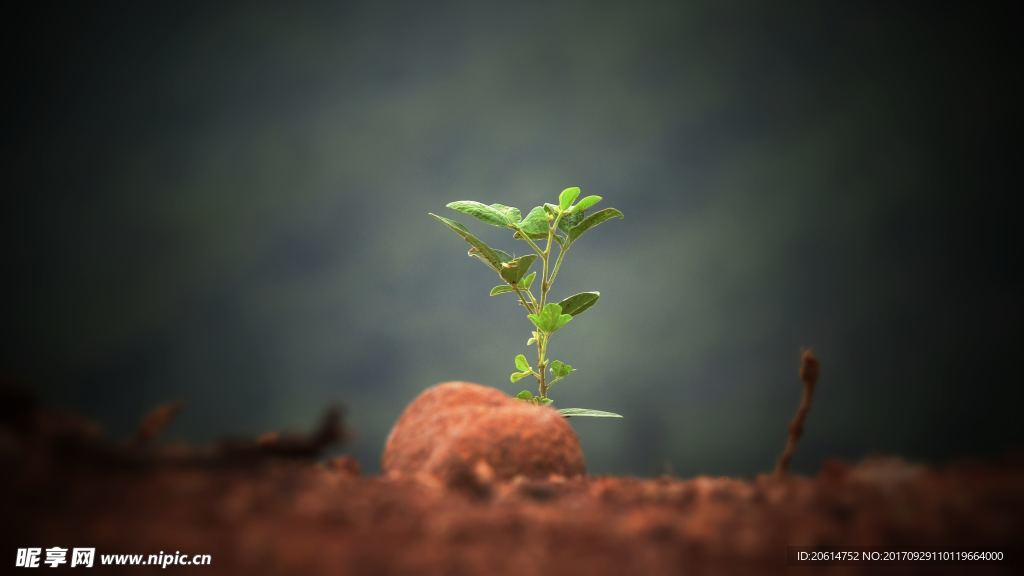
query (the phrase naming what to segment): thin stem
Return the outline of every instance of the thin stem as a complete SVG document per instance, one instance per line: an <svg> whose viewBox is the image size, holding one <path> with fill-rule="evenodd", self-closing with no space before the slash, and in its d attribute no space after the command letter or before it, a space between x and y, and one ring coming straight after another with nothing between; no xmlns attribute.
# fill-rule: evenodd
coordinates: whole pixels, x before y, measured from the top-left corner
<svg viewBox="0 0 1024 576"><path fill-rule="evenodd" d="M560 211L553 221L549 222L547 240L544 250L541 254L543 268L542 273L541 292L540 301L537 309L542 310L546 304L548 295L551 285L548 274L549 270L551 251L554 240L555 231L562 216ZM538 364L537 368L540 375L538 382L538 391L542 399L547 397L548 386L546 380L546 355L550 334L538 331L539 336L537 340L538 352ZM562 250L559 254L559 261L561 260Z"/></svg>
<svg viewBox="0 0 1024 576"><path fill-rule="evenodd" d="M564 256L571 246L571 244L568 246L560 246L559 254L550 278L548 281L549 286L553 285L559 271Z"/></svg>
<svg viewBox="0 0 1024 576"><path fill-rule="evenodd" d="M538 359L537 370L530 369L531 374L539 381L538 390L542 399L546 397L547 386L545 380L545 366L544 362L545 344L545 335L538 330L536 341L538 352ZM529 301L524 296L524 291L515 285L511 285L523 306L531 313L539 314L546 294L542 285L541 305L527 287L525 291ZM542 251L538 245L518 226L511 227L526 241L542 260L544 264L544 276L542 276L542 283L547 274L547 267L549 255L549 251ZM549 233L549 245L550 243L550 231Z"/></svg>
<svg viewBox="0 0 1024 576"><path fill-rule="evenodd" d="M531 306L530 302L527 302L523 295L523 292L516 285L512 285L513 290L514 290L525 308L532 313L536 313L536 310ZM532 302L533 299L532 294L530 296Z"/></svg>
<svg viewBox="0 0 1024 576"><path fill-rule="evenodd" d="M542 332L538 332L539 336L537 340L538 354L537 372L539 372L538 381L538 391L541 398L546 398L547 391L548 387L546 383L546 370L545 359L548 335Z"/></svg>
<svg viewBox="0 0 1024 576"><path fill-rule="evenodd" d="M536 243L524 232L518 228L516 230L527 243L534 249L537 254L543 258L544 253Z"/></svg>
<svg viewBox="0 0 1024 576"><path fill-rule="evenodd" d="M551 249L554 242L554 235L563 214L560 211L553 221L549 222L547 239L543 255L543 269L541 291L541 309L546 305L548 292L550 288L550 283L548 277Z"/></svg>
<svg viewBox="0 0 1024 576"><path fill-rule="evenodd" d="M542 310L546 303L549 286L547 278L548 274L549 254L546 248L542 258L541 292L540 303Z"/></svg>
<svg viewBox="0 0 1024 576"><path fill-rule="evenodd" d="M534 296L530 290L526 289L524 291L529 298L531 302L534 306L536 308L537 302ZM536 310L534 311L536 314Z"/></svg>

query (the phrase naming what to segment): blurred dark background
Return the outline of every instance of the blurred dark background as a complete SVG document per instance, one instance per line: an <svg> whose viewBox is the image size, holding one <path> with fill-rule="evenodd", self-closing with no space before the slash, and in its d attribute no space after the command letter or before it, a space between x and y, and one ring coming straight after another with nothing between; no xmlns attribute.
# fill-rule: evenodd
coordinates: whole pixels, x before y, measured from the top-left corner
<svg viewBox="0 0 1024 576"><path fill-rule="evenodd" d="M463 378L517 391L506 379L530 329L509 298L488 298L493 274L466 256L463 242L425 215L454 199L475 199L529 208L576 184L627 214L589 234L563 267L557 294L599 289L603 300L553 342L554 352L580 369L554 392L560 405L611 409L625 420L574 420L594 473L750 474L770 469L800 396L796 364L801 346L814 346L823 364L822 381L794 467L813 472L824 458L888 452L927 462L1000 454L1021 446L1019 220L1010 202L1019 181L1019 94L1010 89L1020 72L1020 14L999 3L952 6L825 2L464 2L213 3L24 3L7 11L7 183L4 196L5 308L4 381L33 389L45 402L85 412L116 436L127 436L147 409L169 399L189 403L169 438L208 443L224 435L312 427L327 402L344 401L358 437L349 448L369 471L375 470L387 431L406 403L428 384ZM499 230L466 222L495 246L515 247Z"/></svg>

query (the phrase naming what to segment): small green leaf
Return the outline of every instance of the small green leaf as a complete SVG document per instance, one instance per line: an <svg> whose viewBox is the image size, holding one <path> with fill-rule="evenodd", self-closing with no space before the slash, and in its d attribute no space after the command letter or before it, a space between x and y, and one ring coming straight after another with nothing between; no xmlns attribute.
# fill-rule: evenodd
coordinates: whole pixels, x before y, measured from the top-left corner
<svg viewBox="0 0 1024 576"><path fill-rule="evenodd" d="M614 208L605 208L589 215L569 230L567 239L570 243L574 242L585 232L591 228L613 218L624 218L624 215L618 210Z"/></svg>
<svg viewBox="0 0 1024 576"><path fill-rule="evenodd" d="M584 211L574 207L572 211L564 214L558 223L558 229L566 234L576 225L580 223L585 217ZM564 243L560 239L560 244Z"/></svg>
<svg viewBox="0 0 1024 576"><path fill-rule="evenodd" d="M592 306L599 300L600 293L595 291L593 292L586 292L578 293L563 300L559 303L563 312L573 316L577 316L587 309Z"/></svg>
<svg viewBox="0 0 1024 576"><path fill-rule="evenodd" d="M571 187L563 190L559 196L559 208L563 211L568 210L572 204L581 193L580 187Z"/></svg>
<svg viewBox="0 0 1024 576"><path fill-rule="evenodd" d="M529 314L528 317L538 329L544 332L551 333L559 329L571 320L573 316L566 314L561 314L561 308L559 304L550 303L545 305L540 314Z"/></svg>
<svg viewBox="0 0 1024 576"><path fill-rule="evenodd" d="M510 284L517 284L529 269L537 258L537 254L528 254L508 261L502 262L500 272L501 277Z"/></svg>
<svg viewBox="0 0 1024 576"><path fill-rule="evenodd" d="M498 285L491 289L490 296L494 296L506 293L513 292L514 290L512 286L506 285Z"/></svg>
<svg viewBox="0 0 1024 576"><path fill-rule="evenodd" d="M505 217L510 225L517 223L521 218L521 214L519 208L511 207L501 204L496 203L490 205L490 207L502 213Z"/></svg>
<svg viewBox="0 0 1024 576"><path fill-rule="evenodd" d="M537 206L532 209L518 224L519 229L533 239L537 239L546 238L548 231L548 223L546 213L543 207Z"/></svg>
<svg viewBox="0 0 1024 576"><path fill-rule="evenodd" d="M548 405L553 403L553 400L550 398L544 397L546 398L538 398L538 401L540 405Z"/></svg>
<svg viewBox="0 0 1024 576"><path fill-rule="evenodd" d="M556 322L555 327L550 331L552 332L556 331L565 325L573 319L573 316L568 314L561 314L558 318Z"/></svg>
<svg viewBox="0 0 1024 576"><path fill-rule="evenodd" d="M522 372L513 372L510 376L510 382L514 383L531 374L529 371L524 371Z"/></svg>
<svg viewBox="0 0 1024 576"><path fill-rule="evenodd" d="M503 210L474 201L456 201L446 204L448 208L470 215L490 225L501 227L506 227L514 223ZM506 209L509 207L502 207Z"/></svg>
<svg viewBox="0 0 1024 576"><path fill-rule="evenodd" d="M522 278L519 282L519 287L524 290L528 290L531 286L538 272L534 271Z"/></svg>
<svg viewBox="0 0 1024 576"><path fill-rule="evenodd" d="M530 371L530 366L524 354L518 354L515 358L514 362L517 369L521 371Z"/></svg>
<svg viewBox="0 0 1024 576"><path fill-rule="evenodd" d="M430 213L429 215L436 219L458 234L476 250L470 250L470 255L481 259L490 266L493 270L500 270L503 256L508 255L492 248L475 236L463 225L453 220Z"/></svg>
<svg viewBox="0 0 1024 576"><path fill-rule="evenodd" d="M522 390L514 396L517 398L523 400L530 400L534 397L532 393L528 390Z"/></svg>
<svg viewBox="0 0 1024 576"><path fill-rule="evenodd" d="M564 408L557 411L567 417L598 417L621 418L623 417L618 414L610 412L590 409L578 408Z"/></svg>
<svg viewBox="0 0 1024 576"><path fill-rule="evenodd" d="M539 336L538 332L534 331L530 333L532 334L531 338L529 338L527 342L527 346L530 346L534 344L538 340Z"/></svg>
<svg viewBox="0 0 1024 576"><path fill-rule="evenodd" d="M595 195L590 195L581 199L573 208L573 212L579 212L587 209L595 205L603 199L601 196Z"/></svg>
<svg viewBox="0 0 1024 576"><path fill-rule="evenodd" d="M558 379L563 378L576 370L570 365L558 360L553 360L550 365L550 369L553 375Z"/></svg>

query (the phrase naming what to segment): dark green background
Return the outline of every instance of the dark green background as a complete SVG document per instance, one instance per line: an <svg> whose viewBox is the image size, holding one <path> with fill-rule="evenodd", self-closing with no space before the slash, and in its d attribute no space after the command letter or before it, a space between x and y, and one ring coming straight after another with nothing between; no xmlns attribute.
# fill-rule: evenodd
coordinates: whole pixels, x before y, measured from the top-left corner
<svg viewBox="0 0 1024 576"><path fill-rule="evenodd" d="M506 379L530 329L509 298L488 298L493 274L467 257L463 242L425 215L458 198L507 203L527 209L576 184L627 214L593 232L572 252L559 278L558 294L600 289L602 301L554 339L552 352L580 369L554 392L560 405L615 409L625 420L574 421L594 473L751 474L771 468L800 395L795 366L801 345L816 347L824 375L795 466L812 472L824 457L889 452L928 462L998 453L1021 446L1019 354L1021 315L1017 221L1008 198L1018 189L1017 97L1008 84L1020 71L1018 17L1001 4L924 9L888 4L704 2L373 2L332 4L74 3L16 8L8 18L10 187L4 193L7 308L3 378L96 418L114 435L126 435L151 405L180 398L189 405L168 436L206 443L222 435L309 428L329 401L344 400L358 437L349 448L369 471L376 470L385 435L405 404L428 384L463 378L517 391ZM500 231L466 222L495 246L514 247Z"/></svg>

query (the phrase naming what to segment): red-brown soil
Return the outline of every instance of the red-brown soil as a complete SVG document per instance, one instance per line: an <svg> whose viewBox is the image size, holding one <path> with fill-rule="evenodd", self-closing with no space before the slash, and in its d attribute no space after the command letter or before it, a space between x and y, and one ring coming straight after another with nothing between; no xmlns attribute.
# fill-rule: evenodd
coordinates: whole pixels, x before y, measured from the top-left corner
<svg viewBox="0 0 1024 576"><path fill-rule="evenodd" d="M520 475L529 478L547 478L553 475L569 478L585 473L584 457L577 436L567 420L549 407L532 405L509 397L497 389L466 382L447 382L426 389L405 410L389 435L382 460L382 471L393 476L425 475L447 483L462 477L475 476L485 481L489 479L508 480Z"/></svg>
<svg viewBox="0 0 1024 576"><path fill-rule="evenodd" d="M1018 573L1015 557L1024 527L1024 467L1019 460L924 468L895 459L871 459L852 466L832 461L815 476L779 479L578 477L566 479L514 479L506 482L478 473L432 481L429 477L361 477L351 459L320 461L305 456L332 427L328 421L311 438L268 436L255 443L236 443L208 451L162 448L117 447L99 439L79 420L36 417L4 429L0 449L7 566L14 566L15 547L95 546L98 554L176 552L213 555L213 567L169 567L171 572L221 574L575 574L601 575L690 574ZM952 546L1004 551L1008 559L1001 564L936 564L787 566L787 545L890 546ZM157 573L157 567L139 567L131 573Z"/></svg>

